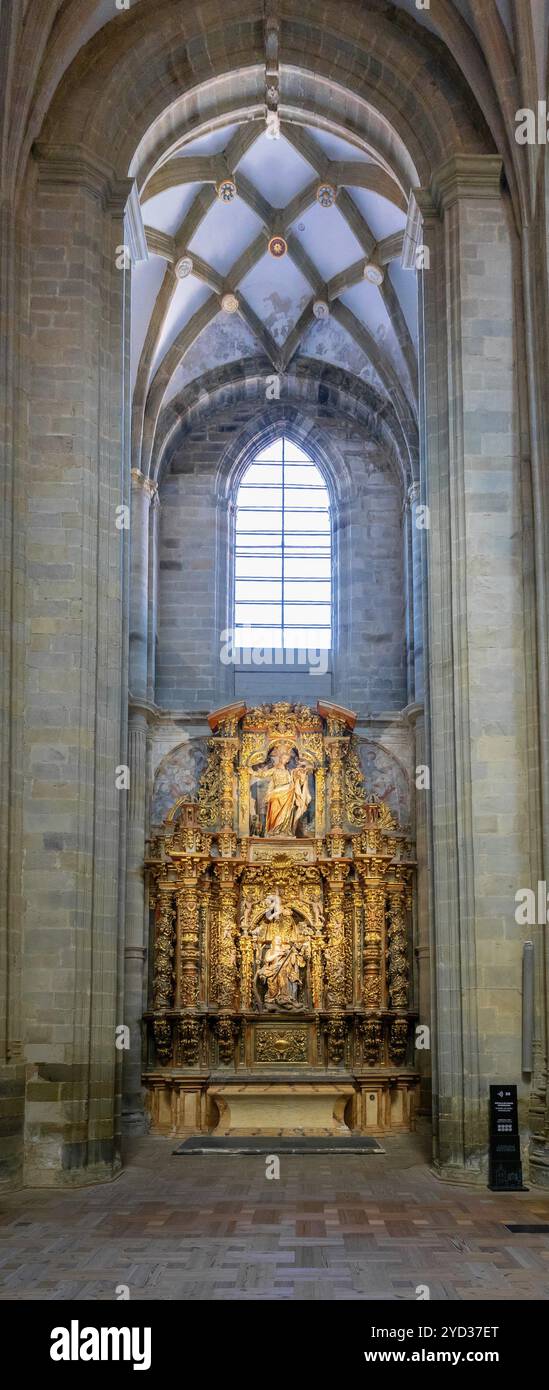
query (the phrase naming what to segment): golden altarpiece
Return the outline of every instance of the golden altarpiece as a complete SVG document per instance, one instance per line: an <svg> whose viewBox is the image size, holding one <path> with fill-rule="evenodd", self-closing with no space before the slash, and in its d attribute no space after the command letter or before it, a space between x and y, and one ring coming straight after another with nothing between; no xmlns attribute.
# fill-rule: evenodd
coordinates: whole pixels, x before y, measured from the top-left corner
<svg viewBox="0 0 549 1390"><path fill-rule="evenodd" d="M414 1010L411 1004L411 909L414 863L410 844L385 804L368 797L353 732L355 715L335 705L319 702L316 710L283 702L251 709L235 704L211 714L208 758L196 801L178 800L150 844L146 866L154 922L145 1073L153 1130L178 1133L212 1131L224 1120L226 1133L252 1128L266 1133L289 1129L372 1132L411 1127L417 1076L413 1069ZM246 1112L234 1106L237 1100L255 1103Z"/></svg>

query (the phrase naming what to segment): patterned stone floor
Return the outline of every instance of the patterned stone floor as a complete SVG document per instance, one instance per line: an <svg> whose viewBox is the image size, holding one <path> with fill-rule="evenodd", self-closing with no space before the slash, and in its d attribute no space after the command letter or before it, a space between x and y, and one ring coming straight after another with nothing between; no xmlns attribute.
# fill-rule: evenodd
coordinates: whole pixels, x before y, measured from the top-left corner
<svg viewBox="0 0 549 1390"><path fill-rule="evenodd" d="M267 1179L264 1157L173 1157L173 1141L147 1138L130 1144L126 1168L114 1184L63 1192L32 1190L0 1197L0 1298L7 1300L114 1300L124 1284L136 1300L416 1300L418 1285L427 1285L432 1300L549 1299L549 1235L511 1235L505 1223L549 1222L549 1197L538 1191L497 1197L487 1191L441 1184L429 1171L426 1138L409 1136L383 1140L386 1153L362 1157L282 1157L280 1179Z"/></svg>

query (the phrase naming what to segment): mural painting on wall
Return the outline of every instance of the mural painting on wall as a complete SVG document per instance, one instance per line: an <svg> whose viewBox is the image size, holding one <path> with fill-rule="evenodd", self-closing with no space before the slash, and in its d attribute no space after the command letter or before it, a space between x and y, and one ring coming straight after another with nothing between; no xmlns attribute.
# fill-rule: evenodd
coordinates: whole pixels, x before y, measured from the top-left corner
<svg viewBox="0 0 549 1390"><path fill-rule="evenodd" d="M196 738L187 740L169 752L161 762L155 775L152 803L151 820L154 825L161 824L173 804L181 797L196 798L199 780L207 760L207 738Z"/></svg>
<svg viewBox="0 0 549 1390"><path fill-rule="evenodd" d="M370 740L363 739L358 736L356 742L366 785L370 794L382 801L388 806L398 823L403 826L409 826L411 821L411 799L409 782L404 767L380 745Z"/></svg>

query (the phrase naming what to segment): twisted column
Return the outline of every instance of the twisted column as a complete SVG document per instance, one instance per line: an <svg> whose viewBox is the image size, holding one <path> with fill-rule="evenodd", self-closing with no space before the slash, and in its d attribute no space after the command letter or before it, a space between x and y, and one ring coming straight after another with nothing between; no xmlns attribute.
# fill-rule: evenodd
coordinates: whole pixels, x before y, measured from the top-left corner
<svg viewBox="0 0 549 1390"><path fill-rule="evenodd" d="M198 906L198 875L201 867L195 860L190 859L181 866L177 896L178 952L177 985L177 1002L179 1006L193 1009L197 1007L199 995L199 964L200 960Z"/></svg>
<svg viewBox="0 0 549 1390"><path fill-rule="evenodd" d="M234 813L234 775L235 755L238 750L238 740L224 736L220 741L220 800L221 824L223 829L233 829Z"/></svg>
<svg viewBox="0 0 549 1390"><path fill-rule="evenodd" d="M406 1008L408 1003L408 988L409 970L407 954L406 911L406 884L401 879L387 884L387 892L389 901L387 943L388 999L390 1008Z"/></svg>
<svg viewBox="0 0 549 1390"><path fill-rule="evenodd" d="M217 939L217 1001L220 1008L226 1010L234 1010L236 1006L237 968L236 935L238 900L237 884L240 866L230 859L215 863L215 873L219 884Z"/></svg>
<svg viewBox="0 0 549 1390"><path fill-rule="evenodd" d="M345 906L344 899L346 878L349 871L349 863L335 861L321 866L327 885L328 909L327 917L328 929L328 943L326 948L327 976L327 1008L343 1009L346 1003L345 936Z"/></svg>
<svg viewBox="0 0 549 1390"><path fill-rule="evenodd" d="M385 926L385 911L386 889L381 877L376 876L364 880L364 907L365 911L363 953L363 1004L367 1010L378 1010L382 1003L382 974L381 970L382 948Z"/></svg>
<svg viewBox="0 0 549 1390"><path fill-rule="evenodd" d="M153 985L153 1008L157 1010L170 1008L173 1004L174 986L174 973L173 966L175 946L174 933L175 911L173 883L157 884L156 893L154 962Z"/></svg>
<svg viewBox="0 0 549 1390"><path fill-rule="evenodd" d="M337 737L326 737L325 746L330 766L329 789L329 799L330 829L341 829L344 822L345 811L344 798L343 747L345 740Z"/></svg>

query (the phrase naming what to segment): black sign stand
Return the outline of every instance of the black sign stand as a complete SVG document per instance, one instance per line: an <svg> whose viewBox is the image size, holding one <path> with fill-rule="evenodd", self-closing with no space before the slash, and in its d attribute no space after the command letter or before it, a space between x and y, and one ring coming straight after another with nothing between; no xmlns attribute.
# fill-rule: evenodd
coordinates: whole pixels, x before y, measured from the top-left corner
<svg viewBox="0 0 549 1390"><path fill-rule="evenodd" d="M529 1190L523 1184L519 1130L518 1125L517 1085L490 1085L490 1116L489 1189L496 1192Z"/></svg>

